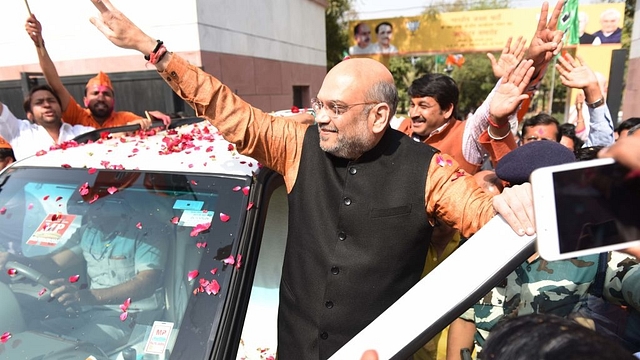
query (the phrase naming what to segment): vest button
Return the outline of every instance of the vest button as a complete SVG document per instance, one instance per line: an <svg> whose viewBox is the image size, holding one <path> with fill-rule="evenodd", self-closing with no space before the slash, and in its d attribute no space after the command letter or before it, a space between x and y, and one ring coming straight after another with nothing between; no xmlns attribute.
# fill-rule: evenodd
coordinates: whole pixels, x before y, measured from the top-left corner
<svg viewBox="0 0 640 360"><path fill-rule="evenodd" d="M346 197L343 200L345 205L347 206L351 205L352 202L350 198Z"/></svg>
<svg viewBox="0 0 640 360"><path fill-rule="evenodd" d="M342 241L346 240L347 236L344 232L340 232L338 235L338 239L341 241Z"/></svg>
<svg viewBox="0 0 640 360"><path fill-rule="evenodd" d="M320 334L320 338L324 340L326 340L328 338L328 334L327 332L323 332Z"/></svg>
<svg viewBox="0 0 640 360"><path fill-rule="evenodd" d="M338 275L340 271L339 268L340 267L334 266L331 269L331 273L335 275Z"/></svg>
<svg viewBox="0 0 640 360"><path fill-rule="evenodd" d="M351 175L355 175L357 173L357 169L355 167L351 167L349 168L349 172Z"/></svg>
<svg viewBox="0 0 640 360"><path fill-rule="evenodd" d="M325 307L329 309L333 308L334 304L332 301L326 301L325 303Z"/></svg>

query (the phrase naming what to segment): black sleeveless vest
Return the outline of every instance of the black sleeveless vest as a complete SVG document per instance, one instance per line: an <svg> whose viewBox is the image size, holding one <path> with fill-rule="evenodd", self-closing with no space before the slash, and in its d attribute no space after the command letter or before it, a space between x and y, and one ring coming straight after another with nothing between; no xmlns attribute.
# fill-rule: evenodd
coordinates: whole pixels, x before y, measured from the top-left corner
<svg viewBox="0 0 640 360"><path fill-rule="evenodd" d="M388 129L379 143L355 162L339 158L320 150L317 126L312 126L306 131L297 179L289 196L289 229L280 288L280 303L278 321L278 360L325 359L329 357L391 305L420 279L432 231L425 210L425 186L429 163L437 150L425 144L416 142L398 131Z"/></svg>

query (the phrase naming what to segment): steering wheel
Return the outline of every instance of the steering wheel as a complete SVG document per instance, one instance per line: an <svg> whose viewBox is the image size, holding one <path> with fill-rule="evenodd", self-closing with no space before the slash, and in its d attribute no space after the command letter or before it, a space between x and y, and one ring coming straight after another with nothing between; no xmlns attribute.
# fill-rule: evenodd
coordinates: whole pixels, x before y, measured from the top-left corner
<svg viewBox="0 0 640 360"><path fill-rule="evenodd" d="M46 291L46 293L50 293L50 279L39 271L36 270L24 264L20 263L16 261L8 261L5 265L5 269L15 269L18 275L22 276L38 284L43 286ZM67 306L65 310L67 314L71 316L79 314L80 310L80 306L76 303ZM46 301L53 298L46 296L39 296L38 300ZM56 301L55 302L61 306L65 306Z"/></svg>

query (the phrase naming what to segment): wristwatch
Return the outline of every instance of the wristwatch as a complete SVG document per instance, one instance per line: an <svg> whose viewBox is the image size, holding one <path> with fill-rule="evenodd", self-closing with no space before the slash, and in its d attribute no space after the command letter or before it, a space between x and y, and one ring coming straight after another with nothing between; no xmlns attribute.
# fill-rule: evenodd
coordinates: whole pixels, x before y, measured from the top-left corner
<svg viewBox="0 0 640 360"><path fill-rule="evenodd" d="M591 108L595 108L594 109L604 104L605 101L603 97L601 97L601 98L592 103L589 103L585 102L586 105Z"/></svg>

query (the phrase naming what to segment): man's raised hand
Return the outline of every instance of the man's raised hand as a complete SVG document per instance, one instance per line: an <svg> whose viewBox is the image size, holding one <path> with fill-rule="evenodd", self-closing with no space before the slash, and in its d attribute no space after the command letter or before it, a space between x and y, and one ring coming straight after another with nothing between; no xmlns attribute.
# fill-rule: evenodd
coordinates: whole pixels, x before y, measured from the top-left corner
<svg viewBox="0 0 640 360"><path fill-rule="evenodd" d="M115 45L122 48L137 50L146 55L152 52L157 44L156 40L148 36L107 0L90 0L100 12L100 16L91 18L90 21L95 26Z"/></svg>
<svg viewBox="0 0 640 360"><path fill-rule="evenodd" d="M498 79L504 76L510 68L517 66L524 56L525 52L526 39L521 36L520 35L512 45L512 37L509 37L505 45L499 58L497 61L492 53L486 53L491 62L494 76Z"/></svg>

